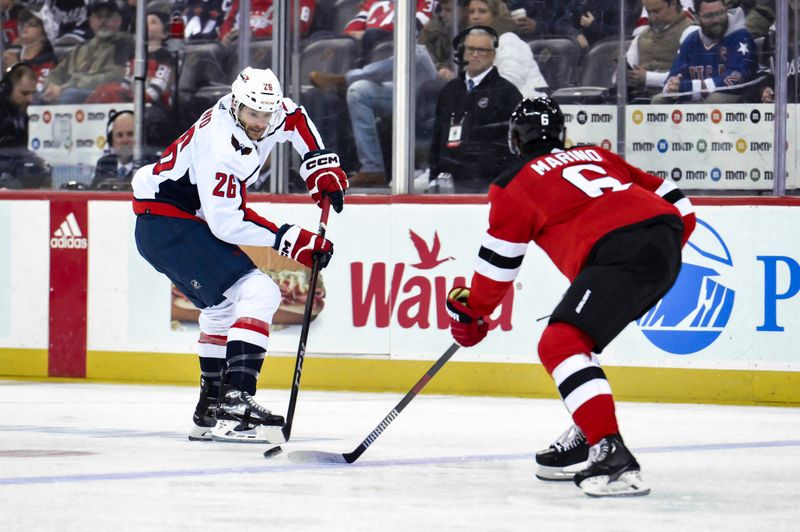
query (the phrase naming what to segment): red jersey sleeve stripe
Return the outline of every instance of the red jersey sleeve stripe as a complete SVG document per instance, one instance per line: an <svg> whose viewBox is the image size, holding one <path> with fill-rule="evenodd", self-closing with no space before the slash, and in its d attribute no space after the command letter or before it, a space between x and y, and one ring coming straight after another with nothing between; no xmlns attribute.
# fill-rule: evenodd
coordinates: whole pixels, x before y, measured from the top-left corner
<svg viewBox="0 0 800 532"><path fill-rule="evenodd" d="M246 206L246 185L241 182L241 187L242 201L239 208L243 213L243 220L247 222L253 223L270 231L276 234L279 229L277 225L265 218L259 215L253 210Z"/></svg>
<svg viewBox="0 0 800 532"><path fill-rule="evenodd" d="M296 130L301 136L309 151L313 151L322 149L321 141L314 134L308 124L308 120L306 116L299 106L294 112L287 116L285 125L286 131L291 131Z"/></svg>

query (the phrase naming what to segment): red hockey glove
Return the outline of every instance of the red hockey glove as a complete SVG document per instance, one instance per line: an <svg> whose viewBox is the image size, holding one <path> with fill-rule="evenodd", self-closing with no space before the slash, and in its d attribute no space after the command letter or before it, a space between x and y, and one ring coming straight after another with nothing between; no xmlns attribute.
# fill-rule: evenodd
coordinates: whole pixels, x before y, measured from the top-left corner
<svg viewBox="0 0 800 532"><path fill-rule="evenodd" d="M456 342L464 347L469 347L477 344L488 334L488 324L484 321L483 317L478 315L471 309L467 305L470 289L465 287L455 287L449 292L446 304L447 311L450 317L450 323L451 333Z"/></svg>
<svg viewBox="0 0 800 532"><path fill-rule="evenodd" d="M333 243L318 235L293 224L284 224L276 234L276 240L273 246L281 255L286 256L310 268L313 267L313 261L318 255L320 259L320 268L324 268L331 260L333 253Z"/></svg>
<svg viewBox="0 0 800 532"><path fill-rule="evenodd" d="M316 150L306 154L299 171L300 175L305 182L310 195L317 205L321 206L322 197L327 194L330 199L332 208L338 213L342 211L344 204L344 195L349 186L347 178L339 164L339 157L334 153L327 150Z"/></svg>

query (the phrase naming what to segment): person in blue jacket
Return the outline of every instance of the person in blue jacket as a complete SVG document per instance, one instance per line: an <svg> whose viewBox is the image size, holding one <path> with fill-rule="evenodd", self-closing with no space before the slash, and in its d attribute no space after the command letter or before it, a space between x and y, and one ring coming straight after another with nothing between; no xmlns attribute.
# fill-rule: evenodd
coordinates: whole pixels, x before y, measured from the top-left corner
<svg viewBox="0 0 800 532"><path fill-rule="evenodd" d="M683 41L664 86L662 94L653 99L653 103L671 103L677 101L704 101L708 103L734 103L746 101L747 89L754 81L757 65L757 46L745 27L741 9L729 12L723 0L694 0L694 8L701 30L690 35Z"/></svg>

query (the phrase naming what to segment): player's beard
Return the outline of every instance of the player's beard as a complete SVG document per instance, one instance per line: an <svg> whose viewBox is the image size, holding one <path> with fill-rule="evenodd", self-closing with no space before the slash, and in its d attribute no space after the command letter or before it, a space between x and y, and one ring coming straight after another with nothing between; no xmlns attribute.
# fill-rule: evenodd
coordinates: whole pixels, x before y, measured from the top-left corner
<svg viewBox="0 0 800 532"><path fill-rule="evenodd" d="M725 18L715 21L706 25L701 23L702 30L704 35L713 40L718 40L724 36L727 30L728 26L728 20L726 16Z"/></svg>
<svg viewBox="0 0 800 532"><path fill-rule="evenodd" d="M266 133L266 129L261 129L250 127L246 127L245 131L248 137L249 138L254 141L260 140Z"/></svg>

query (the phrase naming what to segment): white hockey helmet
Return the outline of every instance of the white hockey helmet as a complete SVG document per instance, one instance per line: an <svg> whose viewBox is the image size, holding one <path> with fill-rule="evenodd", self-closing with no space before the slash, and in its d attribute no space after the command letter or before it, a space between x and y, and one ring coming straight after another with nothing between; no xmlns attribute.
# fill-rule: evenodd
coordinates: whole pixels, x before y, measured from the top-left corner
<svg viewBox="0 0 800 532"><path fill-rule="evenodd" d="M274 113L278 109L283 96L279 80L270 69L258 69L251 67L247 67L238 74L231 87L232 92L231 113L235 121L241 126L239 119L239 114L242 104L259 112Z"/></svg>

